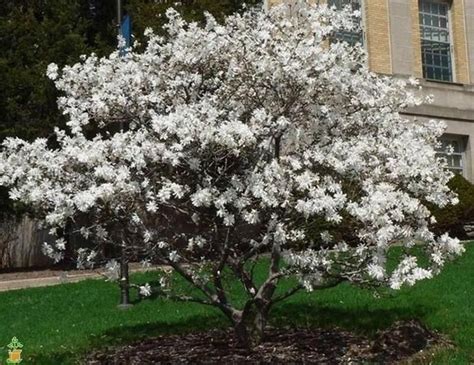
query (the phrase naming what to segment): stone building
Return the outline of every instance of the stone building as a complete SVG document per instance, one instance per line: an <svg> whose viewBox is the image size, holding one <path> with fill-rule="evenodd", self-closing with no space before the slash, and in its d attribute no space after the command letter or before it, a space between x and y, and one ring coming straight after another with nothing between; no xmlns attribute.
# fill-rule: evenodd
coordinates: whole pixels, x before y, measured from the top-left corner
<svg viewBox="0 0 474 365"><path fill-rule="evenodd" d="M444 151L449 146L453 147L454 153L446 156L450 167L474 183L474 0L307 0L314 2L326 2L330 5L340 7L351 4L353 8L361 10L362 15L361 20L362 32L358 34L342 34L348 41L361 40L368 52L368 61L370 69L375 72L400 77L418 77L423 88L423 93L434 97L434 103L402 112L408 116L417 120L436 119L444 120L448 126L443 139ZM266 0L266 7L285 1L294 0Z"/></svg>

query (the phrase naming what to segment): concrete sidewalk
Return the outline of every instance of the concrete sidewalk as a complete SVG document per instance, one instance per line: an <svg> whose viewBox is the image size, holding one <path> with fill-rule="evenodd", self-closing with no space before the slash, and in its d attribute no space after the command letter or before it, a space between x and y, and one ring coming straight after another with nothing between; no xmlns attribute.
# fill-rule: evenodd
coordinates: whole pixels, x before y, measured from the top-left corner
<svg viewBox="0 0 474 365"><path fill-rule="evenodd" d="M74 270L70 271L53 271L44 273L40 271L36 272L28 272L22 274L29 277L22 278L20 277L22 273L17 273L14 278L8 278L9 274L0 274L0 292L12 290L49 286L68 283L73 283L88 279L95 279L104 278L103 270ZM136 267L140 265L134 265L135 267L130 267L130 273L152 271L165 268L160 266L146 267ZM40 277L34 277L36 273Z"/></svg>

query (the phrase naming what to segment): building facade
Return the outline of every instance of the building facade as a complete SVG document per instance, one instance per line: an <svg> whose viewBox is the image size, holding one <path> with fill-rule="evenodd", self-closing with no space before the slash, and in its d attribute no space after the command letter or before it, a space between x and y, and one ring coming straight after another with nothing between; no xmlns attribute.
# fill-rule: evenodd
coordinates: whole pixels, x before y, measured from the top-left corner
<svg viewBox="0 0 474 365"><path fill-rule="evenodd" d="M446 134L442 137L443 146L439 153L445 155L452 170L461 174L474 184L474 0L308 0L314 2L324 2L337 7L348 5L361 10L361 34L342 35L348 41L361 39L368 52L368 65L371 70L378 73L398 77L408 77L413 76L420 79L423 94L433 96L434 103L402 111L407 117L422 121L430 119L444 120L447 125ZM271 5L294 0L267 0L266 7Z"/></svg>

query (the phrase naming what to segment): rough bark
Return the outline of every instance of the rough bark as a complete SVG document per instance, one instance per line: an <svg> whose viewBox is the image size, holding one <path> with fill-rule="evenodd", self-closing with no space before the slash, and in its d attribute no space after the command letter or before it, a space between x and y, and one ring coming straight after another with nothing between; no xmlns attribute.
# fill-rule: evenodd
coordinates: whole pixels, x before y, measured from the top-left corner
<svg viewBox="0 0 474 365"><path fill-rule="evenodd" d="M279 265L281 257L281 249L279 243L274 243L272 248L271 259L267 280L262 284L257 292L246 304L234 326L237 340L240 346L251 348L260 344L264 337L264 332L270 309L274 302L273 298L280 274L279 269Z"/></svg>
<svg viewBox="0 0 474 365"><path fill-rule="evenodd" d="M247 348L252 348L259 345L262 341L264 337L264 332L267 321L268 311L264 308L254 304L245 308L236 322L234 326L235 335L239 346Z"/></svg>

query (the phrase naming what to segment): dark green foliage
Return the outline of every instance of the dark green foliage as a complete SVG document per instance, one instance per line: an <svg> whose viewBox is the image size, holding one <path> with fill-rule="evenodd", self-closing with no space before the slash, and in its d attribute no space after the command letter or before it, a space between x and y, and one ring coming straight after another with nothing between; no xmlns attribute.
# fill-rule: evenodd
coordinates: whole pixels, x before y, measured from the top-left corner
<svg viewBox="0 0 474 365"><path fill-rule="evenodd" d="M468 181L461 175L457 174L451 180L448 185L452 190L458 194L459 204L445 207L441 209L432 207L431 211L436 218L437 222L433 228L436 233L440 234L447 232L461 239L466 239L466 233L463 226L468 223L474 222L474 185Z"/></svg>
<svg viewBox="0 0 474 365"><path fill-rule="evenodd" d="M325 245L322 240L321 235L324 231L328 233L333 237L335 243L343 241L353 248L359 244L359 239L355 234L356 230L360 228L360 223L345 212L342 212L343 221L337 224L328 222L322 217L315 218L302 223L305 228L307 237L312 241L315 247L320 247Z"/></svg>
<svg viewBox="0 0 474 365"><path fill-rule="evenodd" d="M64 123L64 118L57 109L56 102L57 95L53 83L46 78L45 74L48 63L54 62L61 66L77 62L80 55L94 52L101 56L111 52L116 44L116 0L10 0L0 2L0 141L9 136L16 136L30 140L39 136L45 137L51 134L53 127ZM255 5L262 0L198 0L176 1L124 0L124 9L133 17L133 30L138 39L142 39L141 35L146 27L153 27L159 34L165 21L164 12L173 5L186 19L200 21L204 19L203 12L208 11L221 20L224 16L241 10L244 4Z"/></svg>
<svg viewBox="0 0 474 365"><path fill-rule="evenodd" d="M169 0L154 1L146 0L128 0L125 9L133 16L133 32L139 41L143 41L142 35L146 27L151 27L159 34L164 34L162 27L166 21L165 13L168 8L173 7L188 21L204 22L205 17L205 12L211 13L218 21L222 22L226 16L241 11L247 7L252 7L262 3L262 0L182 0L183 1Z"/></svg>
<svg viewBox="0 0 474 365"><path fill-rule="evenodd" d="M17 136L31 140L39 136L45 137L50 134L54 126L63 124L63 118L57 109L56 102L57 95L53 83L46 78L45 73L48 64L54 62L63 65L76 62L81 54L99 50L88 39L93 22L83 1L50 0L46 1L34 0L26 1L7 1L1 6L0 27L0 46L2 51L0 58L0 140L8 136ZM112 44L109 49L113 49Z"/></svg>

